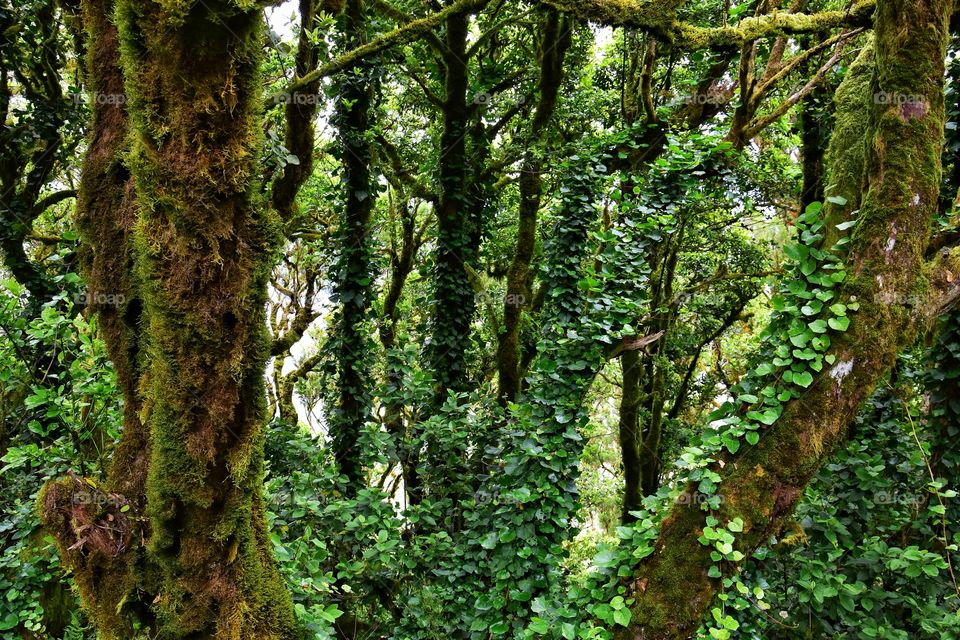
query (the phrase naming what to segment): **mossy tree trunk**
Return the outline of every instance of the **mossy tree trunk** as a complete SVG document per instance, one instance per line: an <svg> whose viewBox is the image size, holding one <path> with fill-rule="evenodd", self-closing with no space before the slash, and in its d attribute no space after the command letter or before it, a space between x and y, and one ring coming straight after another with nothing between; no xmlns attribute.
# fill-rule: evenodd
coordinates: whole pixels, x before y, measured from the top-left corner
<svg viewBox="0 0 960 640"><path fill-rule="evenodd" d="M836 364L821 375L804 395L788 404L781 419L753 447L745 448L714 470L721 476L722 507L716 516L722 523L739 516L745 523L736 545L747 557L783 525L821 464L843 441L859 407L893 365L900 350L911 343L922 318L920 310L884 301L909 298L918 288L940 187L944 112L944 59L953 2L945 0L917 3L910 0L882 0L878 3L875 32L877 53L871 89L911 99L871 102L863 118L871 123L867 134L864 196L847 266L850 279L843 293L857 296L862 306L847 332L835 341ZM721 586L721 580L708 577L711 550L698 541L706 515L694 499L675 506L664 522L653 552L629 582L627 596L635 598L631 625L616 636L623 639L678 639L692 636ZM903 29L907 25L924 25L924 29Z"/></svg>
<svg viewBox="0 0 960 640"><path fill-rule="evenodd" d="M297 633L291 603L272 560L262 493L263 467L264 371L269 349L263 306L279 228L252 190L258 132L261 11L249 2L184 3L124 0L84 0L84 11L91 51L91 75L98 90L125 95L129 126L122 108L97 106L90 150L84 166L80 217L88 252L87 274L94 286L132 293L128 307L114 317L105 313L105 333L127 400L125 428L108 487L94 487L74 477L50 483L40 497L40 512L74 577L102 638L127 638L136 625L161 638L294 638Z"/></svg>

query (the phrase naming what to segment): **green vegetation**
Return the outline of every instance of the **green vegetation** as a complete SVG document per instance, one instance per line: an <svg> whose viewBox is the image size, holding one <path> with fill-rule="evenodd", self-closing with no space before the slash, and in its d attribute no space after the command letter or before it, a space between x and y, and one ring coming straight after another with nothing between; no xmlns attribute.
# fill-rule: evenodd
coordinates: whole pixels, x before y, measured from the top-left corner
<svg viewBox="0 0 960 640"><path fill-rule="evenodd" d="M245 0L0 0L0 393L0 639L389 640L960 638L960 310L960 47L947 0L670 1L308 0L272 4Z"/></svg>

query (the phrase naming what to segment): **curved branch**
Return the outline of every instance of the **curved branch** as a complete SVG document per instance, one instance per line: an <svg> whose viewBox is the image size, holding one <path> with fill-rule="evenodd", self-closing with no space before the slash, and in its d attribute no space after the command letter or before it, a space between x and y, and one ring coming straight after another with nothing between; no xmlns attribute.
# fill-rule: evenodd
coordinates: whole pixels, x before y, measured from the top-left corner
<svg viewBox="0 0 960 640"><path fill-rule="evenodd" d="M341 71L351 68L367 57L373 56L394 46L413 41L429 30L440 25L453 15L474 12L483 8L491 0L459 0L446 8L430 16L412 21L323 65L302 77L295 79L287 88L287 93L293 93L312 83Z"/></svg>

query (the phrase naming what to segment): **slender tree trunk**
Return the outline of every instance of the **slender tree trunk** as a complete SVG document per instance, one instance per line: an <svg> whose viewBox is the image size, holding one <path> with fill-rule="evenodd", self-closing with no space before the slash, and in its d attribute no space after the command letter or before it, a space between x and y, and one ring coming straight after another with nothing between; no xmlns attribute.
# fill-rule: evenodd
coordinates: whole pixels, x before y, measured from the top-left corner
<svg viewBox="0 0 960 640"><path fill-rule="evenodd" d="M469 84L467 54L467 41L471 19L468 13L453 14L447 19L444 54L445 86L439 179L441 192L437 207L438 241L434 257L432 326L427 354L428 365L435 377L438 402L443 402L448 391L465 391L467 382L467 347L476 304L475 295L465 268L474 259L476 248L471 241L468 162L467 147L469 109L467 101Z"/></svg>
<svg viewBox="0 0 960 640"><path fill-rule="evenodd" d="M876 17L876 63L873 87L896 96L909 96L909 100L874 101L863 117L872 124L867 136L866 189L847 267L851 278L842 292L844 299L855 294L863 306L851 323L850 331L836 338L832 351L837 359L799 399L790 402L777 425L763 434L757 446L747 448L714 469L721 477L720 491L724 499L717 517L723 523L739 516L745 524L736 546L747 557L781 528L824 460L843 442L856 411L895 362L898 352L913 341L921 317L917 310L883 301L888 295L908 296L918 284L939 194L944 115L944 60L954 2L939 0L919 4L910 0L879 0ZM711 550L698 541L706 516L694 499L675 506L663 523L653 554L642 564L624 595L635 599L630 627L617 633L618 639L688 639L696 630L722 583L707 576ZM903 29L906 24L925 24L925 29Z"/></svg>
<svg viewBox="0 0 960 640"><path fill-rule="evenodd" d="M115 191L120 184L136 198L131 252L140 308L128 310L110 337L112 354L133 354L139 363L136 399L143 430L129 418L109 486L94 489L72 477L48 484L40 499L40 509L67 566L71 567L102 638L130 638L130 624L138 622L160 638L294 638L296 631L291 603L271 557L262 492L263 468L264 371L269 349L264 310L277 224L254 199L252 186L257 143L261 13L244 3L220 1L184 8L167 3L118 0L112 20L107 2L88 0L85 5L94 70L115 86L117 34L131 129L129 159L132 182L126 182L117 153L123 141L121 110L98 112L93 142L85 166L84 201L108 215L112 203L128 196ZM87 227L95 274L118 278L119 287L131 282L130 267L122 253L109 265L112 236L92 236L94 226L112 224L91 210ZM113 190L96 191L99 182ZM123 207L112 215L129 215Z"/></svg>
<svg viewBox="0 0 960 640"><path fill-rule="evenodd" d="M624 479L624 493L622 501L622 523L627 524L637 519L629 512L641 510L643 496L643 454L641 450L643 439L640 429L639 411L641 400L641 389L644 370L639 352L631 350L624 353L620 358L622 373L622 394L619 409L619 441Z"/></svg>
<svg viewBox="0 0 960 640"><path fill-rule="evenodd" d="M520 332L522 312L532 304L531 278L530 269L536 245L537 223L542 193L542 178L545 162L545 151L540 143L546 128L553 116L563 78L563 62L571 41L571 27L569 22L557 12L550 10L545 17L540 55L539 101L535 112L526 144L527 152L520 171L517 243L507 277L507 288L503 305L503 326L499 337L497 358L499 397L503 403L515 400L521 389Z"/></svg>
<svg viewBox="0 0 960 640"><path fill-rule="evenodd" d="M361 432L369 416L371 393L370 329L367 325L370 310L372 273L369 234L371 216L375 202L370 170L371 148L369 136L371 97L370 64L362 63L343 74L337 119L343 150L342 156L346 202L340 235L342 251L335 294L341 304L335 340L336 344L339 400L331 424L332 448L341 472L348 480L348 491L352 493L365 486L359 444ZM366 42L366 22L362 0L348 0L344 16L344 43L348 51L362 45Z"/></svg>

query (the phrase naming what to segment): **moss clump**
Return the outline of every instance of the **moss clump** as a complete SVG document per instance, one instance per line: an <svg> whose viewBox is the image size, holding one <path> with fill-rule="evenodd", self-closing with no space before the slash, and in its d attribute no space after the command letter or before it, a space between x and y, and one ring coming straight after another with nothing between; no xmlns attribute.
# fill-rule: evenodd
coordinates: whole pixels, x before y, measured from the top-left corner
<svg viewBox="0 0 960 640"><path fill-rule="evenodd" d="M72 570L85 609L103 638L109 640L130 637L130 612L140 604L137 596L138 574L136 569L139 553L136 542L141 532L141 524L127 500L118 494L111 494L97 487L90 481L71 476L47 484L39 494L37 508L45 529L53 538L62 562Z"/></svg>

